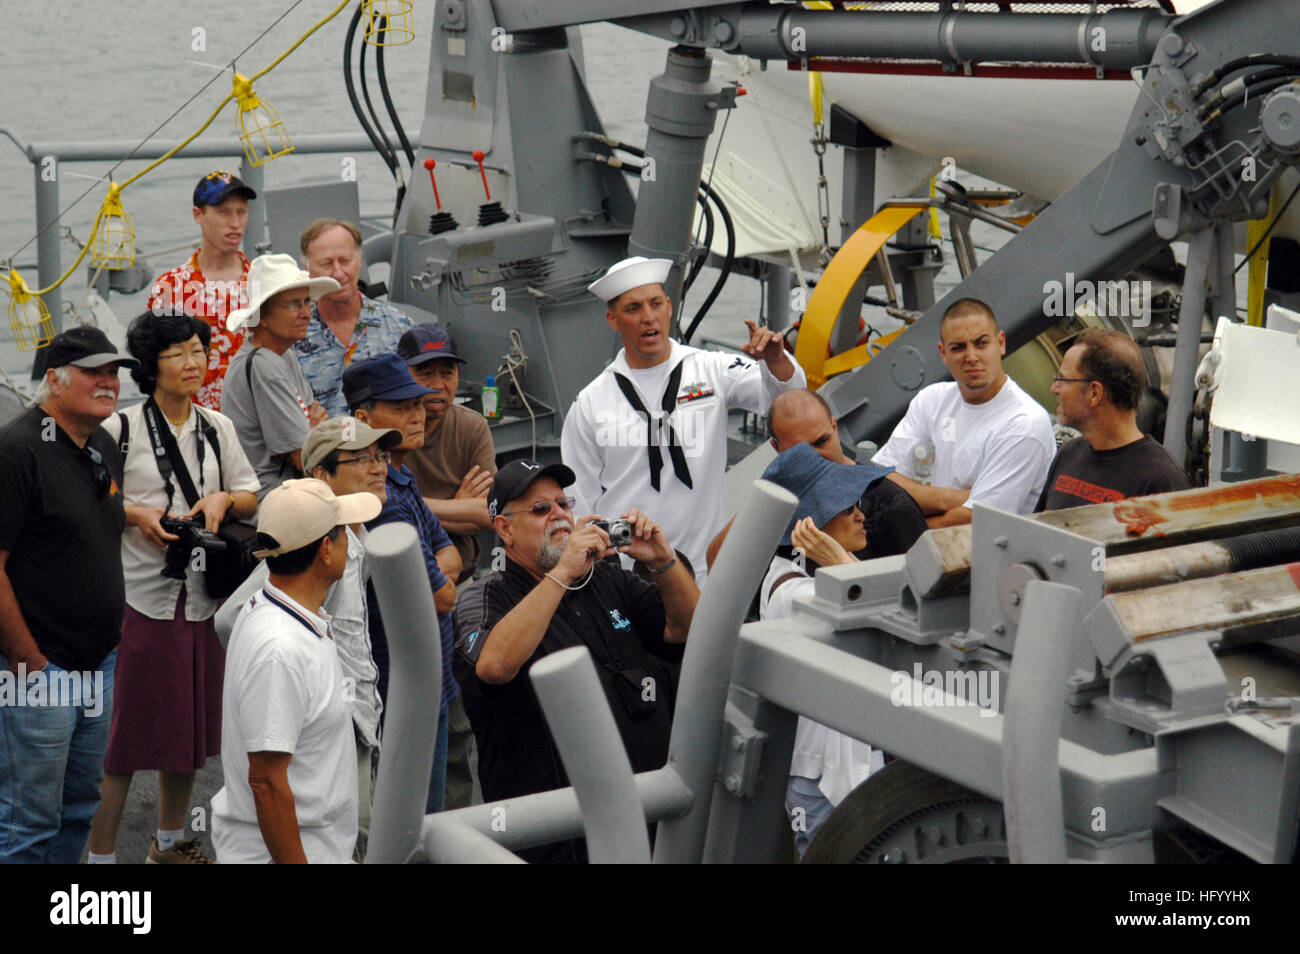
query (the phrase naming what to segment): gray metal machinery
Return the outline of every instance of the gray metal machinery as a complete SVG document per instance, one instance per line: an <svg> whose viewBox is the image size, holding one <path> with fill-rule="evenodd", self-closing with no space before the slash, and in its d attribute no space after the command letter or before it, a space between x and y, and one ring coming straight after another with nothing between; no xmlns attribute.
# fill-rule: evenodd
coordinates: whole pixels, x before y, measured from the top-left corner
<svg viewBox="0 0 1300 954"><path fill-rule="evenodd" d="M1295 651L1300 629L1300 481L1276 477L1023 518L976 506L972 527L931 531L906 555L822 570L792 619L739 626L744 607L792 503L761 482L740 513L703 595L690 635L668 765L632 780L645 819L660 822L655 861L778 861L781 805L798 713L898 756L840 806L809 849L811 858L879 862L998 860L1148 861L1234 850L1258 862L1293 860L1300 793L1300 669ZM1093 281L1125 273L1179 237L1191 240L1170 420L1189 404L1205 300L1230 301L1229 223L1265 215L1269 188L1300 153L1300 94L1284 81L1269 89L1237 71L1267 62L1278 38L1300 36L1300 7L1261 0L1224 0L1177 20L1146 10L1075 16L997 15L951 11L911 15L806 10L790 5L614 0L439 2L422 157L437 157L445 206L464 224L476 216L482 182L465 155L484 149L488 184L519 212L502 221L428 235L433 190L412 188L398 228L393 285L456 328L472 324L470 360L489 365L506 351L512 328L546 367L528 385L544 411L562 411L592 362L572 346L598 325L597 304L578 290L632 235L630 195L611 167L571 158L598 130L561 27L606 18L699 48L716 47L766 58L861 54L910 58L1093 61L1081 38L1096 23L1109 37L1098 68L1142 68L1142 96L1114 153L920 319L883 359L832 381L824 391L855 438L878 437L901 415L914 391L943 373L933 344L946 300L969 294L992 302L1013 348L1047 326L1041 288L1067 271ZM571 765L575 788L427 817L407 857L432 860L480 858L581 833L602 846L631 817L625 771L612 756L610 801L593 810L591 765ZM696 54L676 49L664 89L677 86L685 113L708 103ZM539 675L539 694L561 689L594 706L580 657L560 659ZM654 218L644 202L636 209L637 247L667 255L677 219ZM567 760L609 744L605 721L560 719L556 733L596 733L590 748L571 738L559 747ZM396 732L380 772L400 773L413 745ZM678 169L679 205L694 203L694 182ZM515 53L493 59L491 41L510 35ZM492 293L504 286L507 309L492 309Z"/></svg>

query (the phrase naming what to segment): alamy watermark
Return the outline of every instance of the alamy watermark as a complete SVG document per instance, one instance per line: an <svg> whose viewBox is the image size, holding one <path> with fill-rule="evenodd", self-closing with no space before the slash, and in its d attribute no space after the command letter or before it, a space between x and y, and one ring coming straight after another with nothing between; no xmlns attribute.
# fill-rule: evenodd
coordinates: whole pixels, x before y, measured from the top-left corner
<svg viewBox="0 0 1300 954"><path fill-rule="evenodd" d="M994 717L1000 711L1000 674L997 670L981 669L926 670L918 661L910 672L898 670L891 675L891 702L897 706L951 707L975 706L979 708L981 717Z"/></svg>
<svg viewBox="0 0 1300 954"><path fill-rule="evenodd" d="M1043 315L1053 318L1071 318L1080 306L1089 305L1099 317L1119 317L1128 319L1132 327L1139 328L1149 326L1151 318L1152 283L1148 281L1104 281L1076 280L1074 272L1066 272L1064 282L1053 280L1045 282L1042 289L1044 297Z"/></svg>
<svg viewBox="0 0 1300 954"><path fill-rule="evenodd" d="M701 438L701 415L691 414L673 415L670 420L660 412L652 412L648 424L646 415L626 405L603 409L596 413L595 436L598 447L631 447L644 448L648 446L667 447L671 442L682 447L687 458L698 458L705 452Z"/></svg>
<svg viewBox="0 0 1300 954"><path fill-rule="evenodd" d="M96 717L102 714L104 705L104 674L101 670L81 671L70 671L47 666L41 670L29 672L25 663L19 663L16 673L6 667L0 668L0 707L82 707L88 717Z"/></svg>

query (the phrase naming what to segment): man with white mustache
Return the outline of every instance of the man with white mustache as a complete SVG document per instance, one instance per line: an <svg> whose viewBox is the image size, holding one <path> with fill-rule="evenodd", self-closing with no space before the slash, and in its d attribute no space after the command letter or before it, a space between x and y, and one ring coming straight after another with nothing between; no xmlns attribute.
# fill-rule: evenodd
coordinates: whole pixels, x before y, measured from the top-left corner
<svg viewBox="0 0 1300 954"><path fill-rule="evenodd" d="M103 768L113 710L114 670L126 604L120 542L126 520L121 488L122 460L115 442L99 424L115 412L119 390L118 369L139 365L135 359L119 354L99 328L78 327L59 333L45 349L46 371L33 407L0 431L0 664L25 680L30 673L44 672L43 684L64 687L37 701L30 696L21 704L0 702L0 863L79 863L100 798ZM70 692L70 680L58 677L80 674L79 692Z"/></svg>
<svg viewBox="0 0 1300 954"><path fill-rule="evenodd" d="M594 513L574 521L572 500L562 489L574 483L574 474L565 464L542 465L533 461L513 461L498 471L488 498L489 513L505 547L505 566L463 589L455 607L456 675L478 744L480 777L485 802L566 787L569 783L526 672L536 661L559 650L580 645L589 649L634 772L662 768L667 758L677 671L699 592L693 577L677 558L662 528L634 508L621 516L631 524L632 540L616 550ZM585 862L586 852L582 841L569 841L520 852L532 862ZM604 559L620 552L644 565L648 580Z"/></svg>

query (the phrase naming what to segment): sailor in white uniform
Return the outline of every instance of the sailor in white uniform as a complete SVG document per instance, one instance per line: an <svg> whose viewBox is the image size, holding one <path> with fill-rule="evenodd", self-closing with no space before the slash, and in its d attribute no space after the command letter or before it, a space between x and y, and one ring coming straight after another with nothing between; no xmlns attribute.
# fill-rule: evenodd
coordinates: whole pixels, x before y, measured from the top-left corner
<svg viewBox="0 0 1300 954"><path fill-rule="evenodd" d="M722 524L727 442L727 412L734 407L765 415L773 397L782 391L806 386L805 374L785 351L783 336L746 321L751 337L742 350L754 360L731 353L705 351L675 342L668 335L673 307L663 285L672 264L668 260L633 257L616 264L588 289L608 303L606 320L620 334L624 346L610 365L579 394L564 423L561 446L563 460L578 477L572 489L578 515L597 513L610 520L636 508L653 515L703 583L706 572L705 549Z"/></svg>

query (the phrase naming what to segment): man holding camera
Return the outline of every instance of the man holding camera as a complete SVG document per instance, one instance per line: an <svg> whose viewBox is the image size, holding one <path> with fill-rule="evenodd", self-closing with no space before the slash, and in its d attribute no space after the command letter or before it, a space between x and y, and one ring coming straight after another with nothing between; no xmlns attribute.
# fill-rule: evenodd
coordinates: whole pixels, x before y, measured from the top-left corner
<svg viewBox="0 0 1300 954"><path fill-rule="evenodd" d="M634 508L608 524L591 514L574 521L573 500L563 492L576 478L568 466L515 460L497 472L487 503L494 527L505 545L505 566L464 589L454 613L457 638L456 673L476 736L483 796L489 802L568 786L568 780L526 673L533 663L552 652L583 644L591 653L634 772L662 767L667 759L677 667L700 592L659 526ZM523 852L529 861L585 862L585 844L571 841ZM644 564L652 583L604 559L620 552ZM629 541L615 549L610 537Z"/></svg>

